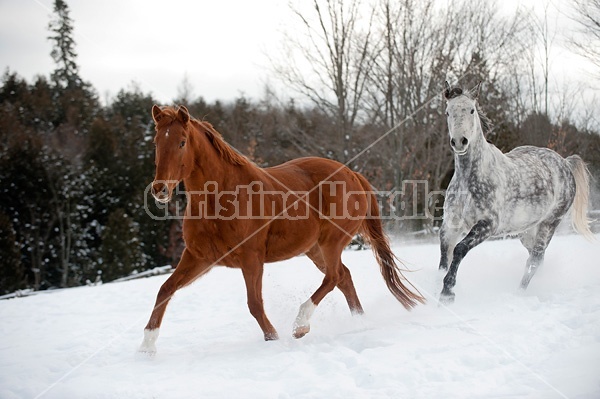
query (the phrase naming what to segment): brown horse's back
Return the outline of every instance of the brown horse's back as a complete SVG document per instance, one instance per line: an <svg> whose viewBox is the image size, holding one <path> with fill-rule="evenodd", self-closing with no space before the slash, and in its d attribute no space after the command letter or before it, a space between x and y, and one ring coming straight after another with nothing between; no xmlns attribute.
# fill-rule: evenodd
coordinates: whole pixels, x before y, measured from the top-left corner
<svg viewBox="0 0 600 399"><path fill-rule="evenodd" d="M322 158L308 157L293 160L278 166L264 169L265 174L275 190L287 195L281 208L288 210L283 212L283 216L270 224L267 245L266 262L280 261L308 251L320 240L335 234L340 236L346 245L358 231L366 214L366 202L363 197L363 188L355 173L339 162ZM275 195L280 201L285 196Z"/></svg>
<svg viewBox="0 0 600 399"><path fill-rule="evenodd" d="M266 174L273 179L274 183L281 182L286 183L287 187L293 190L299 189L308 191L324 182L344 182L348 184L347 176L353 176L356 174L342 163L334 160L316 157L303 157L286 162L280 165L262 169ZM353 189L357 191L362 190L361 182L355 178L352 185Z"/></svg>

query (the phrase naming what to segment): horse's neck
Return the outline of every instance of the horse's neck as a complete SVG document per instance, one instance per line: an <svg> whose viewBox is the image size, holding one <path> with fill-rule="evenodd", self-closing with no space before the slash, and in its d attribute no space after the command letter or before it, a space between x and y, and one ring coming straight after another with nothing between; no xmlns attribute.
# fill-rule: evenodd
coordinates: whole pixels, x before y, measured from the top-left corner
<svg viewBox="0 0 600 399"><path fill-rule="evenodd" d="M482 135L467 154L463 156L455 155L455 171L458 176L475 177L475 180L479 180L485 178L487 179L491 173L494 173L492 169L496 168L500 160L498 155L502 155L492 144L488 143ZM468 179L468 181L472 181L472 179Z"/></svg>
<svg viewBox="0 0 600 399"><path fill-rule="evenodd" d="M217 149L211 143L204 133L199 132L194 140L199 140L195 149L195 164L192 172L188 178L184 179L186 190L191 191L202 192L205 188L206 182L215 182L218 186L218 190L230 190L234 188L232 185L242 185L251 181L249 170L250 165L238 165L232 163L219 154Z"/></svg>

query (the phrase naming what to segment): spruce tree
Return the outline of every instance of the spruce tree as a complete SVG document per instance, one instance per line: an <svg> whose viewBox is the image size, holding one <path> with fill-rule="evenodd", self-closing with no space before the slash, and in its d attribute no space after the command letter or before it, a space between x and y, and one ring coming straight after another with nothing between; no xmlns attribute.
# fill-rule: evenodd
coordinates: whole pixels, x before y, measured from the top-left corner
<svg viewBox="0 0 600 399"><path fill-rule="evenodd" d="M64 156L75 161L76 165L79 161L79 156L86 144L82 138L88 132L92 122L97 114L99 109L97 96L91 84L82 80L80 76L74 37L74 23L70 16L70 12L67 3L63 0L55 0L53 17L48 26L50 33L48 38L52 43L51 56L55 63L55 69L50 76L53 84L53 99L55 106L52 124L54 128L54 140L58 141L59 152Z"/></svg>
<svg viewBox="0 0 600 399"><path fill-rule="evenodd" d="M0 269L0 295L9 293L18 289L23 288L25 279L24 267L21 262L20 250L13 224L8 215L0 211L0 263L2 266Z"/></svg>
<svg viewBox="0 0 600 399"><path fill-rule="evenodd" d="M56 68L51 76L56 85L62 88L69 88L76 87L81 85L81 80L79 76L79 68L76 61L77 55L75 48L75 42L73 38L73 21L69 15L70 11L66 2L62 0L54 0L54 17L49 24L50 36L47 38L53 42L53 47L51 55L56 64Z"/></svg>
<svg viewBox="0 0 600 399"><path fill-rule="evenodd" d="M102 262L98 269L102 270L102 280L106 282L129 274L135 270L140 271L145 267L146 260L141 250L139 239L139 226L122 208L118 208L109 215L107 223L102 234Z"/></svg>

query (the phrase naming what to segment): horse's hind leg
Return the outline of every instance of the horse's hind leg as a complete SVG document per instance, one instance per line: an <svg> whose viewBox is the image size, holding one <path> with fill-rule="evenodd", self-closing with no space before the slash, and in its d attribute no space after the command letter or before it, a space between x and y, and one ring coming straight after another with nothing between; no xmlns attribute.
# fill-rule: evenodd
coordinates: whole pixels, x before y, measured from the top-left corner
<svg viewBox="0 0 600 399"><path fill-rule="evenodd" d="M349 269L342 263L341 271L342 275L340 281L337 286L345 297L352 314L363 314L364 312L361 304L357 295ZM319 245L316 245L310 250L306 254L323 273L326 273L326 266Z"/></svg>
<svg viewBox="0 0 600 399"><path fill-rule="evenodd" d="M363 314L364 311L360 302L357 295L351 275L350 270L341 262L341 268L342 276L340 282L336 285L341 291L344 295L347 301L349 307L352 314Z"/></svg>
<svg viewBox="0 0 600 399"><path fill-rule="evenodd" d="M300 309L294 324L293 336L296 338L301 338L310 331L310 319L316 307L327 294L332 291L334 287L340 283L344 274L341 259L341 253L344 246L340 241L340 243L324 244L320 244L321 248L321 252L325 267L325 276L321 285L309 299L301 305Z"/></svg>
<svg viewBox="0 0 600 399"><path fill-rule="evenodd" d="M527 261L525 271L520 284L521 289L525 290L528 286L532 278L535 274L538 268L543 264L545 251L561 219L557 219L550 222L543 222L532 230L525 233L521 238L521 242L525 246L529 253L529 257Z"/></svg>
<svg viewBox="0 0 600 399"><path fill-rule="evenodd" d="M162 285L157 295L156 302L149 320L144 330L144 340L138 351L152 354L156 352L155 342L158 338L159 330L168 303L177 290L189 284L197 278L206 273L213 266L209 263L204 262L192 256L187 250L184 250L182 257L174 272Z"/></svg>
<svg viewBox="0 0 600 399"><path fill-rule="evenodd" d="M249 260L242 266L242 270L246 286L249 311L257 321L263 332L265 341L273 340L277 340L278 336L277 332L265 314L262 295L262 280L264 268L262 262L255 260Z"/></svg>

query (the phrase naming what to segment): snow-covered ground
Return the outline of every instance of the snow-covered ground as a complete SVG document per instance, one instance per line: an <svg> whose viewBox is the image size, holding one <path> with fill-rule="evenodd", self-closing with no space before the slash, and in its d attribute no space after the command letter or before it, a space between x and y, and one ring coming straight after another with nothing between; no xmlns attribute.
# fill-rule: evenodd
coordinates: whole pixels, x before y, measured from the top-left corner
<svg viewBox="0 0 600 399"><path fill-rule="evenodd" d="M157 344L158 352L154 359L136 354L158 289L167 276L97 286L70 289L51 294L0 301L0 398L472 398L600 398L600 241L589 243L580 236L556 236L546 253L546 264L533 279L527 293L517 291L527 254L517 240L487 242L474 249L465 259L458 273L455 304L448 308L438 306L436 298L441 288L441 276L437 270L439 251L436 245L395 244L393 250L414 272L407 274L429 299L428 304L406 312L386 289L370 251L344 252L344 259L351 271L366 315L352 317L339 290L330 294L313 315L311 332L301 340L291 338L291 328L299 307L321 283L321 273L304 257L266 266L264 289L266 311L282 339L264 343L260 329L247 310L243 280L240 271L218 268L175 295L168 308Z"/></svg>

